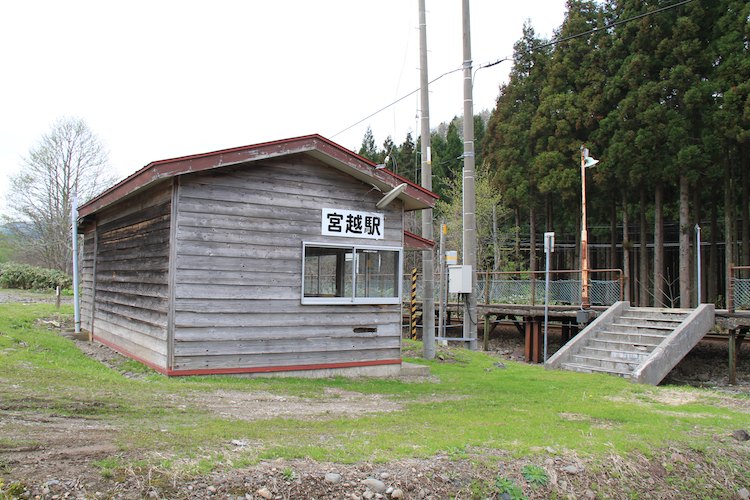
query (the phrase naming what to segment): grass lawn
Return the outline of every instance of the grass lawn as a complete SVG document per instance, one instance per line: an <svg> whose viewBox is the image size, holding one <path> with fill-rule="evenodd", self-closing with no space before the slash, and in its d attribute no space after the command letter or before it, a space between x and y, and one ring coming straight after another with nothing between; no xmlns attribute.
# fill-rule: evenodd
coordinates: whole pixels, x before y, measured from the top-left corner
<svg viewBox="0 0 750 500"><path fill-rule="evenodd" d="M724 445L737 448L731 437L733 430L750 428L750 401L747 396L683 387L656 387L637 385L616 377L545 370L541 367L506 361L478 352L450 349L443 360L429 361L407 358L420 352L422 344L406 341L404 353L408 360L429 365L433 378L417 381L361 379L265 379L212 376L168 379L130 361L122 369L141 372L141 377L129 378L84 355L72 341L36 322L57 313L50 304L0 304L0 410L79 416L106 422L116 428L117 453L98 462L104 474L131 465L128 461L153 462L166 469L180 467L196 474L228 467L243 467L269 459L307 459L344 464L362 462L382 463L409 458L428 458L439 455L476 461L534 460L552 454L576 456L604 466L609 457L651 457L673 447L721 460ZM390 411L364 412L360 415L274 416L247 419L213 410L208 402L218 394L257 393L306 402L352 393L382 404ZM0 425L0 450L18 436ZM736 472L736 484L750 488L747 472ZM253 445L228 452L227 442L244 441ZM73 309L65 305L61 314L70 315ZM748 446L740 450L746 463ZM714 489L696 490L713 495Z"/></svg>

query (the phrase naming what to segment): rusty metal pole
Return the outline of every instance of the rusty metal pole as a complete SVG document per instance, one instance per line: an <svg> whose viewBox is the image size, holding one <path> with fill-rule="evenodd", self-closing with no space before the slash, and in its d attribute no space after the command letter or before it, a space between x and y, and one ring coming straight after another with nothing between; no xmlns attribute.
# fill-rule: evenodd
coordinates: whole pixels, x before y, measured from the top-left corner
<svg viewBox="0 0 750 500"><path fill-rule="evenodd" d="M581 309L588 309L590 306L588 276L589 272L588 265L588 242L587 227L586 204L586 178L585 171L586 167L585 162L585 146L581 145L581 172L582 200L581 211L582 215L581 224Z"/></svg>

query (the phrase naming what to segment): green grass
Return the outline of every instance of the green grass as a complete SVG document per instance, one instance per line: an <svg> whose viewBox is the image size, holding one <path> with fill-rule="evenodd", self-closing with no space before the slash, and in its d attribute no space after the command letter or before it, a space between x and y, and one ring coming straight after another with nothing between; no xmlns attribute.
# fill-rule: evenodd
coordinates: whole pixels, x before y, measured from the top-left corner
<svg viewBox="0 0 750 500"><path fill-rule="evenodd" d="M715 435L728 435L735 429L750 427L748 414L715 404L720 398L713 392L688 388L639 386L615 377L545 370L541 367L505 361L505 369L494 367L495 359L480 352L453 351L446 361L413 360L429 365L435 381L410 382L372 379L253 379L229 377L192 377L167 379L129 360L120 370L142 373L142 379L129 379L82 354L71 341L34 323L39 318L53 316L55 306L44 304L0 304L0 402L16 411L39 411L99 419L118 426L117 444L126 454L158 449L162 466L173 467L180 461L190 462L193 471L203 472L229 464L250 464L262 459L308 457L316 460L349 463L366 460L380 462L409 457L431 457L440 453L458 459L470 456L469 450L487 450L489 455L532 458L550 448L591 457L637 452L646 455L675 443L697 450L712 448ZM212 413L190 402L206 400L216 391L266 391L274 394L310 398L319 397L327 387L383 397L396 402L401 410L386 413L312 419L274 418L252 421L238 420ZM686 404L666 404L665 395L684 392L691 394ZM246 450L233 450L228 442L242 439L253 444ZM103 460L99 467L109 475L121 462ZM538 470L529 469L536 481L543 482ZM419 349L419 344L408 343L407 349ZM69 306L61 312L71 314Z"/></svg>

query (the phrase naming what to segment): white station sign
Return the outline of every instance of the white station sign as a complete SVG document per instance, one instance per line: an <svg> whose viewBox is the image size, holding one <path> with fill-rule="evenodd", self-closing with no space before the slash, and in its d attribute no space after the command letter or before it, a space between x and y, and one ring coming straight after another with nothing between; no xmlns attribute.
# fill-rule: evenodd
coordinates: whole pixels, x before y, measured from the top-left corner
<svg viewBox="0 0 750 500"><path fill-rule="evenodd" d="M351 237L355 238L378 239L384 239L384 213L379 213L365 212L328 208L322 208L322 235L328 236Z"/></svg>

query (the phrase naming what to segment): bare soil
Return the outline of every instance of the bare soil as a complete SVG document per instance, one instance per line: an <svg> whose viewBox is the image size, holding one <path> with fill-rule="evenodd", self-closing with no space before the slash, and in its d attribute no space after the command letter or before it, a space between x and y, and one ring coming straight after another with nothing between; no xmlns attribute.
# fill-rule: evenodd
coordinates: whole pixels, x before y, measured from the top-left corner
<svg viewBox="0 0 750 500"><path fill-rule="evenodd" d="M159 450L125 454L115 446L118 428L89 415L85 408L56 415L42 398L9 404L0 402L0 496L27 498L229 498L233 499L386 498L440 499L447 498L512 498L499 495L495 482L500 476L524 485L522 468L532 462L513 458L510 450L506 453L495 450L468 449L460 456L436 456L429 459L405 459L382 464L366 462L352 464L322 463L310 460L265 461L251 466L225 467L207 474L186 473L186 468L133 465L106 475L93 462L118 456L124 463L158 463ZM630 498L632 491L649 498L684 498L673 487L671 477L697 475L724 498L742 498L742 486L750 487L748 474L724 468L716 459L690 449L663 449L648 457L637 454L624 458L615 455L599 461L548 448L533 463L545 470L550 484L524 488L528 498ZM172 404L201 405L222 416L234 418L261 418L281 415L302 420L356 416L368 413L398 411L399 405L385 397L331 389L319 398L281 396L261 391L217 391L212 398L174 400ZM727 386L725 343L702 343L669 375L668 383L720 387L730 391L747 391L750 386L750 354L746 345L742 348L738 373L739 386ZM523 361L523 338L513 326L499 326L493 331L490 348L500 359ZM76 344L84 353L129 377L140 377L144 374L125 371L124 358L103 345L76 339ZM736 463L748 462L750 443L729 435L715 437L723 446L724 456ZM220 451L230 459L252 443L231 440ZM63 331L69 327L52 318L45 323L46 327ZM727 397L728 404L738 405L750 414L750 404ZM550 355L559 346L559 334L550 336ZM0 301L24 300L28 297L0 294Z"/></svg>

